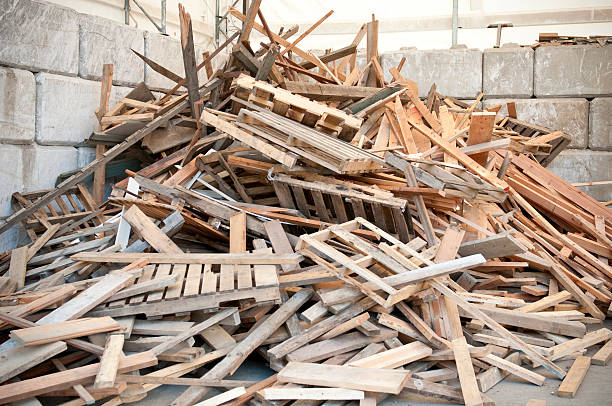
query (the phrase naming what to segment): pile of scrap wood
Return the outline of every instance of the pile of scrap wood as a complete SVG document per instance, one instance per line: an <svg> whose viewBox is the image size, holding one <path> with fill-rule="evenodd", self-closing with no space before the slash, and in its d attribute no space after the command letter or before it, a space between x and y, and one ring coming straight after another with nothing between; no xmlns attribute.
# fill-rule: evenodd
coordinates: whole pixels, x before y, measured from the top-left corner
<svg viewBox="0 0 612 406"><path fill-rule="evenodd" d="M47 402L48 397L63 397L66 405L131 403L163 384L188 386L171 405L241 405L250 401L267 405L337 405L355 401L371 406L386 398L443 400L470 405L495 404L485 392L507 377L535 386L556 379L559 396L574 397L591 363L605 366L612 357L612 332L602 325L612 313L612 211L544 168L570 141L566 134L520 121L511 103L508 118L495 114L502 106L478 109L482 95L469 105L431 90L425 100L419 99L415 83L401 75L401 65L390 69L393 82L387 83L377 58L377 21L365 23L350 46L318 56L300 50L291 30L272 34L254 0L246 16L233 9L231 14L244 22L243 29L196 66L188 14L181 10L185 79L165 69L162 61L146 61L151 67L176 82L177 87L158 99L142 84L114 106L108 106L113 66L105 65L97 130L88 141L97 147L97 158L49 190L14 194L15 213L0 224L0 233L21 223L32 242L0 256L0 402L33 405ZM277 372L262 381L243 381L230 378L251 354ZM356 65L356 47L367 33L368 61L363 70ZM224 69L213 72L211 62L225 47L233 47ZM252 28L269 37L255 53L248 40ZM104 184L123 173L104 202ZM198 84L197 69L206 68L210 79ZM558 363L566 359L574 362L569 370ZM584 354L601 346L591 358ZM93 180L93 192L84 185Z"/></svg>
<svg viewBox="0 0 612 406"><path fill-rule="evenodd" d="M560 35L557 33L540 33L537 42L533 47L542 46L576 45L584 45L591 44L603 46L611 42L612 42L612 36L601 35L581 36L570 36Z"/></svg>

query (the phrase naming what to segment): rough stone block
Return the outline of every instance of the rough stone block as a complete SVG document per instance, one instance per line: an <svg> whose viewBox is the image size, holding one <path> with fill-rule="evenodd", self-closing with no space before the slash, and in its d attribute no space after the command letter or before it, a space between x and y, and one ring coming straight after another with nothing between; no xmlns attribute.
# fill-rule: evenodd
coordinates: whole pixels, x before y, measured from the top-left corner
<svg viewBox="0 0 612 406"><path fill-rule="evenodd" d="M596 150L612 150L612 98L595 98L590 102L589 125L589 148Z"/></svg>
<svg viewBox="0 0 612 406"><path fill-rule="evenodd" d="M572 137L569 148L587 148L588 142L589 102L585 99L570 99L563 98L549 99L546 98L542 99L487 99L484 103L485 107L498 104L503 104L499 114L507 115L506 103L509 101L514 101L516 105L517 115L518 119L555 130L560 130L566 133Z"/></svg>
<svg viewBox="0 0 612 406"><path fill-rule="evenodd" d="M0 64L35 71L42 71L74 75L78 74L79 40L78 33L77 14L74 10L44 2L25 0L0 0Z"/></svg>
<svg viewBox="0 0 612 406"><path fill-rule="evenodd" d="M439 94L464 99L475 98L482 90L482 50L459 48L444 50L421 50L411 49L382 53L381 58L381 64L387 81L393 79L388 72L390 67L397 66L403 57L407 58L400 72L403 76L418 83L419 90L419 97L426 97L431 86L435 81Z"/></svg>
<svg viewBox="0 0 612 406"><path fill-rule="evenodd" d="M612 46L577 45L573 46L550 46L537 48L535 52L534 77L534 93L536 97L547 96L580 96L584 97L604 95L612 95L612 77L610 65L612 58Z"/></svg>
<svg viewBox="0 0 612 406"><path fill-rule="evenodd" d="M135 85L144 80L144 62L133 53L131 48L144 55L144 31L103 18L84 14L78 14L80 46L79 76L86 79L100 80L104 64L112 63L114 67L113 82L118 84Z"/></svg>
<svg viewBox="0 0 612 406"><path fill-rule="evenodd" d="M78 153L76 148L67 146L47 146L35 145L24 150L24 190L30 191L53 188L55 187L56 180L58 175L78 168Z"/></svg>
<svg viewBox="0 0 612 406"><path fill-rule="evenodd" d="M184 78L184 66L182 54L182 48L179 40L166 36L155 33L145 32L145 56L151 59L181 77ZM177 83L152 70L149 66L145 66L145 84L152 89L172 89ZM196 64L203 62L203 50L197 46L195 47L196 55ZM206 71L203 67L198 73L200 85L206 81Z"/></svg>
<svg viewBox="0 0 612 406"><path fill-rule="evenodd" d="M79 143L88 138L98 125L95 112L99 105L101 83L82 79L44 73L35 74L37 87L36 113L36 141L43 145L73 145ZM111 106L131 90L131 88L114 86L111 93L110 104Z"/></svg>
<svg viewBox="0 0 612 406"><path fill-rule="evenodd" d="M562 152L546 167L558 176L571 183L608 180L612 179L612 152L581 150L567 150ZM581 187L579 188L599 201L608 201L612 199L612 185L604 185L602 186L595 186Z"/></svg>
<svg viewBox="0 0 612 406"><path fill-rule="evenodd" d="M33 141L35 130L34 126L35 118L36 86L34 76L31 72L17 69L0 67L0 141L14 143L29 143Z"/></svg>
<svg viewBox="0 0 612 406"><path fill-rule="evenodd" d="M2 144L0 147L0 162L3 162L0 166L0 217L5 217L12 213L11 200L12 193L23 190L25 170L24 163L24 148L32 148L28 146L12 145Z"/></svg>
<svg viewBox="0 0 612 406"><path fill-rule="evenodd" d="M485 49L483 55L483 92L486 96L493 97L531 97L533 94L533 73L534 51L528 47L503 47L497 48Z"/></svg>

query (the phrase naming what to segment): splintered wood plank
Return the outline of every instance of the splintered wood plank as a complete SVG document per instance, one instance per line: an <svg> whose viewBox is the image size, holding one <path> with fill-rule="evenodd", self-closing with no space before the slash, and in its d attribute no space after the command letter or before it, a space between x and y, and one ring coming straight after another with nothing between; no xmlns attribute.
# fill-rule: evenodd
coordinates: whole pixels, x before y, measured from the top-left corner
<svg viewBox="0 0 612 406"><path fill-rule="evenodd" d="M159 264L157 268L154 279L166 277L170 275L171 269L171 264ZM151 302L160 301L164 297L164 293L167 288L165 288L149 293L146 301Z"/></svg>
<svg viewBox="0 0 612 406"><path fill-rule="evenodd" d="M278 286L279 283L276 268L274 265L255 265L254 267L254 271L255 287Z"/></svg>
<svg viewBox="0 0 612 406"><path fill-rule="evenodd" d="M171 253L180 254L184 252L164 233L139 209L137 205L132 205L128 210L123 213L123 217L138 234L160 253Z"/></svg>
<svg viewBox="0 0 612 406"><path fill-rule="evenodd" d="M99 318L87 318L62 322L27 328L12 330L10 333L10 337L27 346L38 345L93 334L117 330L121 327L117 322L110 317L101 317Z"/></svg>
<svg viewBox="0 0 612 406"><path fill-rule="evenodd" d="M585 377L591 363L591 358L586 356L578 356L558 389L558 396L567 398L569 397L573 398Z"/></svg>
<svg viewBox="0 0 612 406"><path fill-rule="evenodd" d="M202 264L189 264L188 267L187 278L186 276L184 291L182 296L185 297L197 296L199 294L200 290L202 275Z"/></svg>
<svg viewBox="0 0 612 406"><path fill-rule="evenodd" d="M219 292L230 291L234 290L234 265L221 265L220 269L220 273Z"/></svg>
<svg viewBox="0 0 612 406"><path fill-rule="evenodd" d="M175 299L180 297L183 289L183 282L185 278L185 274L187 270L187 264L178 264L173 266L172 275L177 277L176 283L168 287L166 292L165 299Z"/></svg>
<svg viewBox="0 0 612 406"><path fill-rule="evenodd" d="M359 400L364 399L364 392L359 390L335 388L302 388L276 387L274 388L267 388L263 389L263 395L266 400Z"/></svg>
<svg viewBox="0 0 612 406"><path fill-rule="evenodd" d="M464 401L466 406L478 406L483 405L473 367L467 344L464 336L452 340L452 347L462 392Z"/></svg>
<svg viewBox="0 0 612 406"><path fill-rule="evenodd" d="M12 250L11 255L9 270L7 275L11 281L15 283L18 289L22 288L25 283L26 270L28 259L28 246L23 246Z"/></svg>
<svg viewBox="0 0 612 406"><path fill-rule="evenodd" d="M123 355L122 348L123 350L124 334L112 334L108 336L103 355L100 360L100 366L94 382L94 389L100 389L113 387L115 382L120 362Z"/></svg>
<svg viewBox="0 0 612 406"><path fill-rule="evenodd" d="M202 290L202 294L206 294L215 293L217 290L217 286L218 274L212 272L212 265L206 264L204 268L203 281Z"/></svg>

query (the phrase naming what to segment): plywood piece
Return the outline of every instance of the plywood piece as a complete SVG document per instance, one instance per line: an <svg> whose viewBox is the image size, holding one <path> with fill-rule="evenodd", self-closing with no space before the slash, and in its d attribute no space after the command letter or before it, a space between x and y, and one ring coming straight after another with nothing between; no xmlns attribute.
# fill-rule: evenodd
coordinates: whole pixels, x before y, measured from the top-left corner
<svg viewBox="0 0 612 406"><path fill-rule="evenodd" d="M120 327L119 323L114 320L110 317L102 317L100 318L87 318L62 322L22 329L12 330L10 334L11 338L27 346L37 345L94 334L118 330Z"/></svg>

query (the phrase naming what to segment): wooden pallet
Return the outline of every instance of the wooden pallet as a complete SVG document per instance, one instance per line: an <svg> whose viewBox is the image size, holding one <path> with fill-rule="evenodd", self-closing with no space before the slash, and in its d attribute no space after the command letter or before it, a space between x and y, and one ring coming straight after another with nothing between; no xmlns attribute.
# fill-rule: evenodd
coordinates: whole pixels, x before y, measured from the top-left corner
<svg viewBox="0 0 612 406"><path fill-rule="evenodd" d="M546 149L547 155L541 155L535 152L536 158L540 164L546 167L560 152L567 148L572 139L569 135L562 132L553 130L546 127L540 126L507 116L502 122L505 128L516 132L520 135L533 139L539 136L554 134L559 136L545 142L550 145L550 149ZM526 149L524 153L532 153L533 151ZM523 145L529 146L529 141Z"/></svg>
<svg viewBox="0 0 612 406"><path fill-rule="evenodd" d="M22 222L26 230L33 241L37 238L38 234L43 233L50 224L62 224L69 221L77 222L86 219L79 228L87 228L101 224L102 217L94 214L97 208L93 199L87 188L80 184L76 186L68 189L63 193L52 201L34 212ZM49 190L42 190L38 191L19 193L13 193L13 203L16 211L28 207L36 202L40 198L49 192Z"/></svg>
<svg viewBox="0 0 612 406"><path fill-rule="evenodd" d="M411 213L406 200L394 197L392 193L368 187L360 187L349 182L343 182L331 183L317 180L311 176L305 175L300 178L296 175L291 176L281 173L273 173L272 178L272 183L281 206L290 209L297 209L308 218L317 218L321 221L332 223L343 223L352 218L361 217L370 220L380 228L390 233L397 235L402 242L408 242L413 238L414 232Z"/></svg>
<svg viewBox="0 0 612 406"><path fill-rule="evenodd" d="M324 230L308 235L302 235L295 249L332 272L339 278L354 286L382 306L387 308L396 303L401 301L414 294L414 285L409 285L389 283L382 278L394 275L407 275L421 264L429 261L407 244L403 243L366 220L359 217L351 221L341 224L332 226ZM362 228L375 234L380 242L375 246L372 242L357 236L354 232ZM348 256L347 249L365 256L358 258ZM341 265L340 269L326 259L327 257Z"/></svg>
<svg viewBox="0 0 612 406"><path fill-rule="evenodd" d="M268 83L254 80L251 76L242 75L234 81L237 86L236 96L242 99L247 100L261 107L271 110L275 113L284 116L308 126L315 128L328 134L337 136L342 133L349 134L354 134L360 127L362 120L337 109L332 108L281 88L272 86ZM239 106L234 105L235 113L239 111Z"/></svg>
<svg viewBox="0 0 612 406"><path fill-rule="evenodd" d="M214 311L226 303L239 300L252 299L256 302L262 304L280 303L279 284L275 265L222 265L218 266L209 264L158 264L145 266L142 275L133 286L156 280L160 281L169 278L176 278L176 283L151 292L138 295L99 306L90 313L93 318L101 315L114 317L141 314L152 317L170 314L180 314L197 310Z"/></svg>
<svg viewBox="0 0 612 406"><path fill-rule="evenodd" d="M377 156L327 134L270 111L249 103L248 106L259 111L252 111L244 108L240 110L236 123L240 128L300 157L305 161L314 163L340 174L351 173L369 172L383 167L383 160Z"/></svg>

